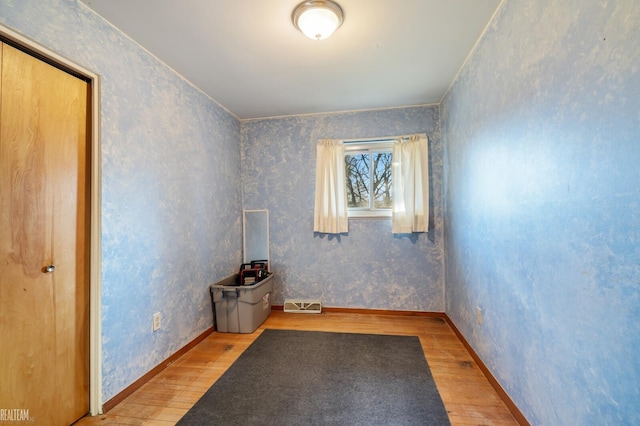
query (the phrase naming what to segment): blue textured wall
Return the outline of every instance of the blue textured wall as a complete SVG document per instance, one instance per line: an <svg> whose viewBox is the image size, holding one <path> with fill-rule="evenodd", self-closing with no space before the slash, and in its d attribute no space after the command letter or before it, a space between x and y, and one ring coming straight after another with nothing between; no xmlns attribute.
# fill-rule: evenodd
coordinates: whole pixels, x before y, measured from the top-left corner
<svg viewBox="0 0 640 426"><path fill-rule="evenodd" d="M446 311L532 424L551 425L605 425L640 424L640 326L640 102L640 1L551 0L529 1L507 0L441 106L445 169ZM484 308L484 325L476 325L475 307Z"/></svg>
<svg viewBox="0 0 640 426"><path fill-rule="evenodd" d="M102 281L103 397L106 401L211 326L212 318L208 289L209 284L235 271L241 257L240 123L237 119L81 4L73 0L3 0L0 4L0 22L100 75L102 86ZM162 329L155 333L150 332L153 312L162 313Z"/></svg>
<svg viewBox="0 0 640 426"><path fill-rule="evenodd" d="M442 159L439 128L439 110L437 105L386 110L310 115L242 121L243 204L245 209L270 209L271 253L272 269L276 272L274 304L282 304L286 298L320 298L325 306L401 310L444 311L442 215ZM334 236L313 234L313 221L316 143L321 138L351 139L407 134L425 132L430 136L431 189L433 224L430 233L398 236L391 234L391 220L350 219L348 235Z"/></svg>

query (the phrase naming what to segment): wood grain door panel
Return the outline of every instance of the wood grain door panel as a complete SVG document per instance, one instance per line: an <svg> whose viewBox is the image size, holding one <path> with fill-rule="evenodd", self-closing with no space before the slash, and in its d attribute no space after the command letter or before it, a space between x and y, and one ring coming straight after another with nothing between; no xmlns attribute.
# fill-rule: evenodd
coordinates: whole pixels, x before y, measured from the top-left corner
<svg viewBox="0 0 640 426"><path fill-rule="evenodd" d="M87 154L87 122L88 84L5 43L2 48L0 123L0 334L3 340L0 351L0 398L2 408L29 409L29 415L36 424L62 425L70 423L88 412L88 299L88 200L86 182L88 177ZM48 265L55 265L55 271L48 273L42 271Z"/></svg>

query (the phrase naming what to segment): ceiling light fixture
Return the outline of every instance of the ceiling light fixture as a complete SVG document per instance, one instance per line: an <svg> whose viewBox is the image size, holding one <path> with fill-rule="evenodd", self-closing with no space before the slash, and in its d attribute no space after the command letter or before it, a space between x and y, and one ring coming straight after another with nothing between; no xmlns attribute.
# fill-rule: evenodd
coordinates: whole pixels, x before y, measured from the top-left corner
<svg viewBox="0 0 640 426"><path fill-rule="evenodd" d="M315 40L327 39L343 22L343 12L340 6L331 0L319 1L306 1L299 4L294 10L292 16L293 24L303 33L308 37Z"/></svg>

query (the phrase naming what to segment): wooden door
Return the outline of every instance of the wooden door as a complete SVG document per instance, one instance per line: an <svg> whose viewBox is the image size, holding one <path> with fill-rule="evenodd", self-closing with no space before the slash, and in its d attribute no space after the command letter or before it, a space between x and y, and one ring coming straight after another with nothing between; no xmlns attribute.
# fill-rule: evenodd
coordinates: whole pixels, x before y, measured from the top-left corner
<svg viewBox="0 0 640 426"><path fill-rule="evenodd" d="M27 414L34 424L68 425L88 412L89 400L88 342L89 338L89 276L88 237L89 215L88 114L89 87L88 83L6 44L1 44L0 110L0 340L0 408L22 410L19 415ZM56 269L47 271L49 265Z"/></svg>

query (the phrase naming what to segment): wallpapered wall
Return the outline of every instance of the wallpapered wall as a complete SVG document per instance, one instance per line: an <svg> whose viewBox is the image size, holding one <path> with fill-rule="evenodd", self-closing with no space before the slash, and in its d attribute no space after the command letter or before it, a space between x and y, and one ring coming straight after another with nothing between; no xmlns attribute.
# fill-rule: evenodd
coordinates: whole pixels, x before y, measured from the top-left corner
<svg viewBox="0 0 640 426"><path fill-rule="evenodd" d="M640 363L637 351L640 344L640 154L640 3L635 0L598 2L574 0L506 1L441 107L445 166L446 311L532 424L640 424ZM475 315L478 306L484 309L484 325L477 325Z"/></svg>
<svg viewBox="0 0 640 426"><path fill-rule="evenodd" d="M272 269L276 272L274 304L283 304L285 299L321 299L325 306L382 309L429 311L444 311L442 216L442 160L439 127L439 110L436 105L385 110L312 115L242 121L242 157L243 201L245 209L267 208L270 212L271 250ZM350 219L348 235L313 234L313 224L316 142L323 138L350 139L399 135L426 132L429 137L432 224L430 233L396 236L391 233L391 220Z"/></svg>
<svg viewBox="0 0 640 426"><path fill-rule="evenodd" d="M73 0L5 0L0 3L0 22L100 75L102 86L102 286L103 398L105 402L212 325L211 305L208 294L208 284L234 272L241 258L240 124L238 120L83 5ZM153 312L162 313L162 329L151 333Z"/></svg>

